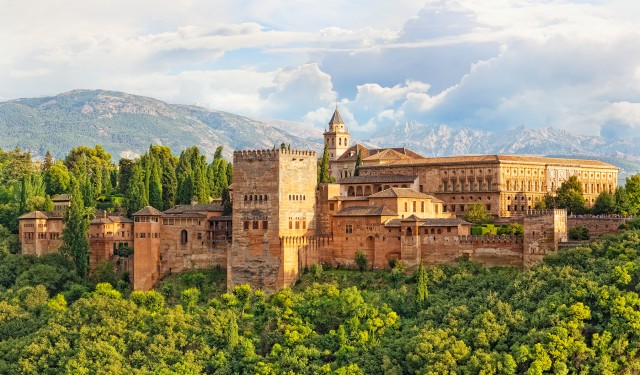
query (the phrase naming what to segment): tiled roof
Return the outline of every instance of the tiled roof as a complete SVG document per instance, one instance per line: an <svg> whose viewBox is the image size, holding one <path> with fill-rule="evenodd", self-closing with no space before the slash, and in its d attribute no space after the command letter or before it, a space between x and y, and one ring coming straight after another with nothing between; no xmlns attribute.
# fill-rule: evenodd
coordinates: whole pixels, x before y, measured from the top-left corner
<svg viewBox="0 0 640 375"><path fill-rule="evenodd" d="M208 219L208 221L228 221L232 220L232 216L228 215L224 215L226 216L213 216Z"/></svg>
<svg viewBox="0 0 640 375"><path fill-rule="evenodd" d="M405 166L409 165L416 166L444 165L455 164L476 164L480 163L485 164L514 163L545 164L563 166L585 166L611 168L618 168L610 164L595 160L579 159L548 158L544 157L512 155L468 155L466 156L436 157L432 158L425 158L417 160L413 159L390 161L386 166L370 165L364 165L360 168L386 168L390 165L400 165Z"/></svg>
<svg viewBox="0 0 640 375"><path fill-rule="evenodd" d="M467 225L471 225L471 224L461 219L455 218L438 218L424 219L415 217L412 217L416 215L413 215L408 218L404 219L392 219L385 222L385 227L400 227L402 222L413 221L419 221L419 226L424 227L438 226L443 227L450 226Z"/></svg>
<svg viewBox="0 0 640 375"><path fill-rule="evenodd" d="M162 216L163 214L162 212L158 210L151 206L147 206L132 215L134 216Z"/></svg>
<svg viewBox="0 0 640 375"><path fill-rule="evenodd" d="M410 157L406 161L414 159L424 159L424 156L417 153L406 148L392 148L370 149L360 144L356 144L348 148L336 161L356 161L358 152L359 152L363 160L372 156L383 152L388 150L392 150L396 153Z"/></svg>
<svg viewBox="0 0 640 375"><path fill-rule="evenodd" d="M385 149L368 157L362 160L364 161L385 160L401 160L414 159L406 154L403 154L393 149Z"/></svg>
<svg viewBox="0 0 640 375"><path fill-rule="evenodd" d="M218 204L195 204L193 205L177 205L169 209L164 211L165 214L171 214L191 212L222 212L224 209L222 205Z"/></svg>
<svg viewBox="0 0 640 375"><path fill-rule="evenodd" d="M89 223L94 224L102 224L123 223L133 223L133 220L130 219L123 216L111 216L103 217L105 216L101 216L94 219Z"/></svg>
<svg viewBox="0 0 640 375"><path fill-rule="evenodd" d="M333 216L395 216L398 214L393 211L385 206L353 206L351 207L344 208L339 212Z"/></svg>
<svg viewBox="0 0 640 375"><path fill-rule="evenodd" d="M343 120L342 120L339 112L337 108L336 108L330 121L329 124L344 124Z"/></svg>
<svg viewBox="0 0 640 375"><path fill-rule="evenodd" d="M70 201L71 199L71 195L69 194L60 194L58 195L54 195L56 196L52 197L52 201L56 202L59 201Z"/></svg>
<svg viewBox="0 0 640 375"><path fill-rule="evenodd" d="M412 183L416 180L417 176L413 175L401 175L396 174L392 175L376 175L356 176L346 177L336 182L342 184L359 184L382 183L405 182L412 182Z"/></svg>
<svg viewBox="0 0 640 375"><path fill-rule="evenodd" d="M431 199L435 201L439 201L434 197L430 195L418 192L413 189L409 188L396 188L394 187L381 191L369 196L369 198L416 198Z"/></svg>
<svg viewBox="0 0 640 375"><path fill-rule="evenodd" d="M331 199L334 199L340 201L367 201L369 197L365 196L336 196Z"/></svg>
<svg viewBox="0 0 640 375"><path fill-rule="evenodd" d="M31 211L33 212L28 212L22 215L17 218L18 220L23 219L39 219L58 218L63 218L60 216L54 215L53 213L41 211Z"/></svg>
<svg viewBox="0 0 640 375"><path fill-rule="evenodd" d="M174 213L166 214L168 213L162 214L163 218L206 218L206 215L204 214L199 213L195 212L185 212L183 213Z"/></svg>

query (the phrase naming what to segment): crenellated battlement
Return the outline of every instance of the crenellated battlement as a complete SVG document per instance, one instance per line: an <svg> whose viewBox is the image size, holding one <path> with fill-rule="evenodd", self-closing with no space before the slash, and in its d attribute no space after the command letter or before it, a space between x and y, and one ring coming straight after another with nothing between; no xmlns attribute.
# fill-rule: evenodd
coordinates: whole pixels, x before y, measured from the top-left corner
<svg viewBox="0 0 640 375"><path fill-rule="evenodd" d="M317 158L316 153L317 152L308 150L299 150L277 149L264 149L262 150L242 150L234 151L233 155L234 161L239 160L267 159L275 160L277 158L281 155L302 156Z"/></svg>
<svg viewBox="0 0 640 375"><path fill-rule="evenodd" d="M550 215L559 216L564 216L568 215L566 209L545 209L543 210L527 210L524 215L524 217L538 217Z"/></svg>

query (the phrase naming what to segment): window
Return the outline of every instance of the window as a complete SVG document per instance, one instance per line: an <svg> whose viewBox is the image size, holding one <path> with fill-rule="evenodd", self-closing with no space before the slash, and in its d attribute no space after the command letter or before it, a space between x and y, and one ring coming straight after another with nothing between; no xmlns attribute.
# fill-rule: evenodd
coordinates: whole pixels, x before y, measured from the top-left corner
<svg viewBox="0 0 640 375"><path fill-rule="evenodd" d="M408 205L406 201L404 204L404 211L407 212L408 210Z"/></svg>
<svg viewBox="0 0 640 375"><path fill-rule="evenodd" d="M425 206L424 202L421 202L421 212L425 212Z"/></svg>
<svg viewBox="0 0 640 375"><path fill-rule="evenodd" d="M464 205L460 205L460 212L464 212Z"/></svg>
<svg viewBox="0 0 640 375"><path fill-rule="evenodd" d="M249 228L249 223L248 221L244 221L243 224L243 229L248 230Z"/></svg>
<svg viewBox="0 0 640 375"><path fill-rule="evenodd" d="M266 229L264 230L268 229L268 221L264 220L263 222L262 220L262 229Z"/></svg>
<svg viewBox="0 0 640 375"><path fill-rule="evenodd" d="M417 212L417 208L416 207L417 203L418 202L414 201L413 200L412 205L413 212Z"/></svg>
<svg viewBox="0 0 640 375"><path fill-rule="evenodd" d="M197 239L200 240L202 239L202 233L197 233Z"/></svg>
<svg viewBox="0 0 640 375"><path fill-rule="evenodd" d="M329 210L332 211L334 210L334 203L329 203Z"/></svg>
<svg viewBox="0 0 640 375"><path fill-rule="evenodd" d="M255 219L252 223L252 229L259 229L259 225L258 221L255 221Z"/></svg>
<svg viewBox="0 0 640 375"><path fill-rule="evenodd" d="M345 233L350 234L348 233L352 233L353 230L352 225L345 225Z"/></svg>
<svg viewBox="0 0 640 375"><path fill-rule="evenodd" d="M447 233L450 233L451 231L451 227L447 227Z"/></svg>
<svg viewBox="0 0 640 375"><path fill-rule="evenodd" d="M180 234L181 245L182 244L186 244L188 241L188 234L186 230L182 230Z"/></svg>

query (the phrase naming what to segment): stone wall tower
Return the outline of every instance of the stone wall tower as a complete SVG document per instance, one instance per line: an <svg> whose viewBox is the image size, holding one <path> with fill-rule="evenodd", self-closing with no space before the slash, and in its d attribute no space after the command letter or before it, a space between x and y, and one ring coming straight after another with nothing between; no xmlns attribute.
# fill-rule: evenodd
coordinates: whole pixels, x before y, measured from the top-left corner
<svg viewBox="0 0 640 375"><path fill-rule="evenodd" d="M344 153L350 147L350 133L345 130L345 125L336 106L336 108L333 115L329 123L329 130L323 133L324 137L324 144L328 146L329 157L330 161L334 161Z"/></svg>
<svg viewBox="0 0 640 375"><path fill-rule="evenodd" d="M271 292L283 287L293 285L300 272L299 248L307 244L309 239L315 232L317 157L314 151L284 150L269 150L236 151L233 158L234 178L233 208L232 219L233 242L227 258L227 285L229 290L237 285L246 284Z"/></svg>
<svg viewBox="0 0 640 375"><path fill-rule="evenodd" d="M146 207L132 215L134 220L134 241L133 239L134 252L133 289L143 291L150 290L160 278L160 239L162 212L150 206Z"/></svg>

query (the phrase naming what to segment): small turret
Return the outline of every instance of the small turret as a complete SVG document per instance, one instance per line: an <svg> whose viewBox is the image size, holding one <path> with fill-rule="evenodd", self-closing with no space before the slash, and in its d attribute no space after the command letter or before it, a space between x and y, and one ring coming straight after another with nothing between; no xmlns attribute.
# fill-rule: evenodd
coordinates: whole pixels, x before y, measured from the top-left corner
<svg viewBox="0 0 640 375"><path fill-rule="evenodd" d="M329 158L331 160L335 160L341 156L346 151L350 144L350 135L348 131L345 131L345 125L338 110L337 105L329 124L329 130L324 133L324 141L327 146L328 144Z"/></svg>

